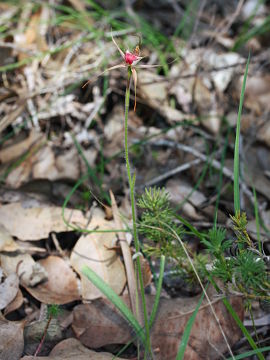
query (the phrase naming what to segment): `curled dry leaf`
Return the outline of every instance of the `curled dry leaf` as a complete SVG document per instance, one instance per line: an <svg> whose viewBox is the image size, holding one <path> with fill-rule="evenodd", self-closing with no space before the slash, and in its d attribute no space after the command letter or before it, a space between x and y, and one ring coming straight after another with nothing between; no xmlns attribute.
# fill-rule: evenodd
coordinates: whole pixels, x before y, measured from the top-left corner
<svg viewBox="0 0 270 360"><path fill-rule="evenodd" d="M15 274L10 274L0 285L0 310L1 310L7 307L15 298L18 292L19 288L19 279L17 275Z"/></svg>
<svg viewBox="0 0 270 360"><path fill-rule="evenodd" d="M18 246L9 233L3 225L0 225L0 252L13 252L18 250L19 248Z"/></svg>
<svg viewBox="0 0 270 360"><path fill-rule="evenodd" d="M81 236L73 249L70 259L72 266L81 275L81 286L83 298L90 300L102 296L102 294L81 272L82 266L87 265L94 271L119 295L122 291L126 282L125 270L123 265L115 250L113 248L117 240L115 233L93 233ZM96 218L91 221L90 229L107 230L114 230L114 222L106 221L100 218Z"/></svg>
<svg viewBox="0 0 270 360"><path fill-rule="evenodd" d="M62 153L58 154L56 150L53 149L53 143L43 144L43 145L39 143L29 150L25 159L22 163L10 171L6 179L6 184L13 188L17 188L26 183L33 180L46 179L53 181L54 180L66 179L77 180L80 175L80 161L77 150L74 147ZM61 149L57 149L59 153Z"/></svg>
<svg viewBox="0 0 270 360"><path fill-rule="evenodd" d="M23 303L23 295L20 289L19 289L16 296L13 300L13 301L8 304L4 311L4 314L5 316L21 307Z"/></svg>
<svg viewBox="0 0 270 360"><path fill-rule="evenodd" d="M6 179L6 184L13 188L18 188L23 184L36 179L47 179L53 181L53 180L68 179L77 180L80 175L82 162L74 145L67 149L63 149L54 145L53 142L48 141L43 135L35 130L32 130L27 137L3 148L0 154L0 164L6 164L2 171L6 171L7 167L24 156L23 161L19 161L16 167L9 169ZM90 160L95 158L97 154L92 150Z"/></svg>
<svg viewBox="0 0 270 360"><path fill-rule="evenodd" d="M9 255L11 254L6 255L0 254L1 265L7 275L17 273L18 276L22 285L27 286L34 286L38 284L47 279L47 274L43 267L39 264L28 254L20 254L15 256Z"/></svg>
<svg viewBox="0 0 270 360"><path fill-rule="evenodd" d="M56 345L49 355L44 357L25 356L20 360L75 360L73 359L80 360L110 360L113 358L117 360L121 358L115 357L111 354L103 352L97 352L90 350L85 347L77 340L73 338L69 338L64 340Z"/></svg>
<svg viewBox="0 0 270 360"><path fill-rule="evenodd" d="M0 224L4 226L10 234L17 237L21 240L40 240L48 237L49 233L53 231L58 232L63 232L69 230L62 218L62 207L38 207L24 208L21 203L12 203L10 204L0 206ZM86 223L86 221L81 211L66 209L65 212L65 218L68 219L71 224L81 226L83 227Z"/></svg>
<svg viewBox="0 0 270 360"><path fill-rule="evenodd" d="M13 143L12 144L1 149L0 158L0 163L6 163L14 161L25 153L38 142L39 143L40 143L45 140L44 136L40 133L35 130L33 130L28 134L30 135L26 138L20 141Z"/></svg>
<svg viewBox="0 0 270 360"><path fill-rule="evenodd" d="M270 111L270 74L257 74L253 76L249 76L246 84L245 95L245 106L251 109L257 113L257 115L261 115L266 112ZM239 96L242 84L243 78L237 79L236 92Z"/></svg>
<svg viewBox="0 0 270 360"><path fill-rule="evenodd" d="M39 261L39 263L45 270L49 279L36 287L25 287L30 294L41 302L47 304L63 304L71 302L80 299L79 282L75 274L66 261L59 257L55 256L50 256L45 259Z"/></svg>
<svg viewBox="0 0 270 360"><path fill-rule="evenodd" d="M52 146L46 145L37 153L34 159L31 160L35 162L32 169L32 179L47 179L52 181L66 178L68 179L77 180L80 175L80 170L79 159L77 150L73 146L72 148L57 156L54 152Z"/></svg>
<svg viewBox="0 0 270 360"><path fill-rule="evenodd" d="M7 360L16 360L20 359L23 351L24 345L23 328L24 330L24 322L15 322L9 321L3 318L0 318L0 359Z"/></svg>
<svg viewBox="0 0 270 360"><path fill-rule="evenodd" d="M98 299L89 304L78 305L74 310L74 316L72 328L80 341L86 346L92 348L96 348L101 347L107 344L124 344L132 340L134 335L131 328L111 303L106 299ZM201 295L189 299L185 298L171 299L161 299L157 316L151 332L151 340L152 348L156 350L155 359L160 360L175 360L179 346L180 341L188 320L195 309ZM223 352L227 350L225 343L208 303L204 301L197 315L191 331L189 342L185 354L185 359L191 360L212 359L210 360L218 359ZM225 333L230 344L234 344L241 336L241 332L226 309L221 299L212 296L212 304L219 319L223 330ZM244 310L241 297L232 297L230 301L239 318L243 320ZM148 312L150 313L155 298L151 296L146 296ZM127 303L127 297L122 299ZM211 345L215 343L215 348Z"/></svg>
<svg viewBox="0 0 270 360"><path fill-rule="evenodd" d="M143 257L139 257L141 265L142 274L143 278L144 287L146 287L151 284L152 276L152 274L150 266L148 260Z"/></svg>
<svg viewBox="0 0 270 360"><path fill-rule="evenodd" d="M216 88L222 94L227 88L232 79L235 72L235 65L242 63L244 59L238 54L234 52L230 52L222 54L218 54L212 50L208 50L204 56L204 60L210 67L220 69L219 71L211 72L211 76Z"/></svg>

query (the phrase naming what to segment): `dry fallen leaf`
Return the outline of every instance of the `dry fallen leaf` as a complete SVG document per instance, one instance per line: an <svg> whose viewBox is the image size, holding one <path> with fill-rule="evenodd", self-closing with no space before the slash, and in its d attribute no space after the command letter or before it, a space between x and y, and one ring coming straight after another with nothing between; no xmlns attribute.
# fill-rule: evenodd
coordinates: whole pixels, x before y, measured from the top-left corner
<svg viewBox="0 0 270 360"><path fill-rule="evenodd" d="M254 111L259 115L269 111L270 109L270 74L257 74L253 76L249 76L246 86L245 93L245 107L252 109ZM236 93L240 96L240 92L242 84L243 78L238 78Z"/></svg>
<svg viewBox="0 0 270 360"><path fill-rule="evenodd" d="M4 173L9 165L14 163L17 159L18 163L15 167L9 169L6 179L6 184L13 188L18 188L23 184L36 179L47 179L53 181L53 180L68 179L77 180L80 175L82 166L81 167L82 160L79 156L78 152L74 145L69 148L57 147L55 145L52 141L48 141L45 136L36 130L32 130L26 138L20 139L13 139L12 143L7 145L1 150L0 157L0 164L6 164L2 171ZM93 162L98 152L91 150L90 160ZM22 157L24 157L22 162Z"/></svg>
<svg viewBox="0 0 270 360"><path fill-rule="evenodd" d="M24 300L23 295L20 289L19 289L16 296L13 300L13 301L9 303L7 307L5 308L4 313L5 316L10 313L16 310L22 306Z"/></svg>
<svg viewBox="0 0 270 360"><path fill-rule="evenodd" d="M78 152L74 147L61 153L57 155L53 152L52 144L48 144L41 149L38 153L36 153L32 160L34 164L32 170L32 179L47 179L52 181L62 179L68 179L77 180L80 175L80 169Z"/></svg>
<svg viewBox="0 0 270 360"><path fill-rule="evenodd" d="M4 226L11 235L15 236L21 240L40 240L48 237L49 233L53 231L58 232L63 232L69 230L62 218L62 207L40 207L24 208L21 203L14 203L0 206L0 224ZM86 221L81 211L75 210L65 209L65 217L72 225L76 224L83 227Z"/></svg>
<svg viewBox="0 0 270 360"><path fill-rule="evenodd" d="M82 304L75 307L73 311L73 319L72 328L77 338L86 346L90 348L99 348L108 344L124 344L129 342L132 337L132 331L129 325L116 311L112 304L105 298L103 299L99 299L94 301L89 304ZM89 338L91 333L96 335ZM122 299L128 300L126 297Z"/></svg>
<svg viewBox="0 0 270 360"><path fill-rule="evenodd" d="M14 252L18 250L19 248L19 247L13 239L9 233L6 229L1 223L0 225L0 252Z"/></svg>
<svg viewBox="0 0 270 360"><path fill-rule="evenodd" d="M6 179L6 184L13 188L17 188L26 183L33 180L47 179L51 181L65 179L77 180L80 175L80 161L77 150L73 147L70 149L65 149L63 154L60 148L55 149L52 143L41 143L40 142L29 150L23 162L10 171Z"/></svg>
<svg viewBox="0 0 270 360"><path fill-rule="evenodd" d="M19 288L19 280L18 276L14 273L7 276L7 277L0 285L0 310L2 310L8 306L15 298L18 292Z"/></svg>
<svg viewBox="0 0 270 360"><path fill-rule="evenodd" d="M1 265L4 270L6 274L10 275L11 274L17 273L21 283L25 286L34 286L40 283L45 280L46 280L47 276L46 272L42 266L36 262L34 260L31 255L27 254L9 255L11 254L0 254Z"/></svg>
<svg viewBox="0 0 270 360"><path fill-rule="evenodd" d="M195 192L192 186L179 179L175 180L171 179L166 184L166 190L168 191L171 200L176 207L183 203L181 209L185 214L187 216L195 220L200 220L204 218L197 212L196 207L200 207L206 199L204 195L196 189ZM188 197L187 201L185 199Z"/></svg>
<svg viewBox="0 0 270 360"><path fill-rule="evenodd" d="M85 347L77 340L73 338L68 338L57 344L51 352L49 356L42 357L36 356L38 357L30 356L25 356L20 360L75 360L73 359L80 360L110 360L113 358L117 360L121 359L117 357L115 357L111 354L103 352L97 352L90 350ZM121 358L123 360L125 358Z"/></svg>
<svg viewBox="0 0 270 360"><path fill-rule="evenodd" d="M204 59L206 63L207 62L209 67L219 69L221 70L210 73L216 88L220 93L224 93L230 82L235 72L235 68L233 65L241 63L243 60L240 55L234 52L230 52L219 54L212 50L205 51Z"/></svg>
<svg viewBox="0 0 270 360"><path fill-rule="evenodd" d="M267 230L270 226L270 210L266 210L268 211L263 211L261 215L262 217L263 222L265 226L266 227L260 227L260 237L261 241L265 242L269 242L269 233ZM259 240L257 234L257 223L256 219L252 220L249 220L247 226L247 230L253 239Z"/></svg>
<svg viewBox="0 0 270 360"><path fill-rule="evenodd" d="M45 270L49 279L36 287L25 287L30 294L41 302L47 304L63 304L71 302L80 299L79 282L75 274L66 261L59 257L55 256L50 256L45 259L41 260L38 262Z"/></svg>
<svg viewBox="0 0 270 360"><path fill-rule="evenodd" d="M15 39L18 44L21 48L28 49L36 49L42 51L47 51L48 47L46 41L46 29L48 25L48 19L46 19L46 13L48 13L46 6L42 6L39 11L30 14L31 16L27 25L24 33L20 33L19 36L16 36ZM19 54L19 61L23 60L27 56L23 52Z"/></svg>
<svg viewBox="0 0 270 360"><path fill-rule="evenodd" d="M145 70L143 72L143 76L140 80L138 87L138 93L142 92L143 98L144 99L151 104L156 102L155 101L162 103L160 104L167 103L167 99L169 83L168 81L164 81L164 77L158 75L153 72Z"/></svg>
<svg viewBox="0 0 270 360"><path fill-rule="evenodd" d="M108 344L124 344L131 340L134 335L131 328L125 321L111 303L106 299L98 299L89 304L84 304L77 306L74 310L74 318L72 327L79 340L86 346L92 348L98 348ZM187 322L197 305L201 295L191 298L161 299L157 316L151 332L151 339L152 349L156 350L155 359L160 360L175 360L181 338ZM223 352L227 350L225 343L215 319L207 302L204 301L198 313L190 335L189 342L185 354L185 359L191 360L212 359L210 360L218 359ZM234 344L241 336L241 332L226 309L221 299L213 297L212 304L219 319L223 330L225 333L230 344ZM232 297L230 301L238 316L243 319L244 310L241 297ZM150 313L153 303L154 297L147 296L147 302L148 312ZM127 304L127 298L123 299Z"/></svg>
<svg viewBox="0 0 270 360"><path fill-rule="evenodd" d="M6 163L11 162L15 160L24 154L33 146L38 142L44 141L45 139L42 134L36 131L37 130L33 130L29 133L28 137L18 142L12 142L12 144L1 149L0 158L0 163Z"/></svg>
<svg viewBox="0 0 270 360"><path fill-rule="evenodd" d="M19 360L22 354L24 346L24 339L23 334L24 322L15 322L9 321L3 318L0 318L0 360Z"/></svg>
<svg viewBox="0 0 270 360"><path fill-rule="evenodd" d="M83 299L94 299L103 295L81 272L81 268L85 265L89 266L93 270L119 295L122 291L126 282L125 270L123 265L115 250L113 248L117 240L115 233L93 233L86 235L82 235L73 249L70 259L71 264L76 271L81 275L81 290ZM101 218L93 218L89 229L108 230L114 230L114 223L104 220Z"/></svg>

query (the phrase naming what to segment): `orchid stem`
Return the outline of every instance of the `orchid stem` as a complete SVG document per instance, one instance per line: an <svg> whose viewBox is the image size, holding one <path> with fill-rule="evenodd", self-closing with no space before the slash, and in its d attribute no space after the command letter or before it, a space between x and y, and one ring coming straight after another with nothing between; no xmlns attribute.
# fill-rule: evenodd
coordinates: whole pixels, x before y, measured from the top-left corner
<svg viewBox="0 0 270 360"><path fill-rule="evenodd" d="M140 245L138 237L137 229L136 224L136 217L135 198L134 194L135 180L135 173L132 179L129 159L128 144L128 118L130 98L130 94L131 78L132 72L130 66L128 69L128 75L126 91L125 96L125 156L127 172L129 182L130 192L130 197L132 213L133 231L133 235L136 252L137 255L140 251ZM147 343L146 353L151 353L150 336L150 332L148 318L147 314L146 301L144 291L144 287L141 266L139 256L136 257L136 262L138 274L143 311Z"/></svg>

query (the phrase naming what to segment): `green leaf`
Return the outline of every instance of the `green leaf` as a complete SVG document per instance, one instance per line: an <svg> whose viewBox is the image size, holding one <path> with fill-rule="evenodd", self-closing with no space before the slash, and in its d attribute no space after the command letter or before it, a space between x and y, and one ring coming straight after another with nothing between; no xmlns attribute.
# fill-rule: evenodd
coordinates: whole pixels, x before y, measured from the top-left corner
<svg viewBox="0 0 270 360"><path fill-rule="evenodd" d="M248 72L248 68L250 60L250 52L249 54L244 75L244 77L241 92L239 106L237 121L236 137L235 141L234 158L234 202L235 214L239 213L240 211L240 201L239 180L239 147L240 131L240 127L241 117L243 105L246 82Z"/></svg>
<svg viewBox="0 0 270 360"><path fill-rule="evenodd" d="M203 293L193 313L189 319L185 328L184 332L182 336L181 343L180 343L177 355L176 360L182 360L184 357L184 355L191 331L193 325L197 314L202 303L204 297L204 293Z"/></svg>
<svg viewBox="0 0 270 360"><path fill-rule="evenodd" d="M240 319L235 311L227 299L228 298L222 298L223 302L227 309L234 319L249 343L252 348L256 351L257 355L260 360L265 360L264 356L261 353L253 339L246 328L243 323ZM237 359L237 357L234 358Z"/></svg>
<svg viewBox="0 0 270 360"><path fill-rule="evenodd" d="M246 359L251 356L254 355L261 355L262 352L270 351L270 346L266 346L268 347L265 347L258 349L245 352L245 353L234 356L234 359L232 357L225 359L227 360L235 360Z"/></svg>
<svg viewBox="0 0 270 360"><path fill-rule="evenodd" d="M131 311L117 294L113 291L109 285L105 283L103 279L96 274L92 269L87 266L83 266L81 271L115 306L121 313L125 319L129 322L144 345L146 344L146 340L144 330L140 325L137 320L134 316Z"/></svg>
<svg viewBox="0 0 270 360"><path fill-rule="evenodd" d="M163 278L164 274L165 262L165 256L162 255L160 259L160 267L158 283L156 291L156 294L152 310L151 315L149 321L150 327L151 327L155 319L158 308L160 298L162 287Z"/></svg>

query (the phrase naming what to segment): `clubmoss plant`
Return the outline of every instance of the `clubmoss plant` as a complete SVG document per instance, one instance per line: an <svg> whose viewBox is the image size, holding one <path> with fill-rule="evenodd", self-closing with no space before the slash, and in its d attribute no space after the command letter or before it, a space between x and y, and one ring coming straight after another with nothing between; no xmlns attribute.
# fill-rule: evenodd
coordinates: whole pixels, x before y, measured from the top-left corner
<svg viewBox="0 0 270 360"><path fill-rule="evenodd" d="M185 235L185 231L183 227L175 217L175 213L170 205L170 198L168 193L163 189L154 187L154 188L145 189L145 191L138 200L137 203L138 207L143 211L139 223L139 231L147 240L144 246L144 252L149 256L159 257L163 255L173 263L176 271L176 276L180 275L185 281L193 283L196 282L196 277L190 262L187 258L184 250L177 240L175 234L181 238ZM192 252L186 243L186 248L196 266L197 272L203 277L204 272L201 264L205 264L207 260L206 256L200 254L198 255Z"/></svg>

